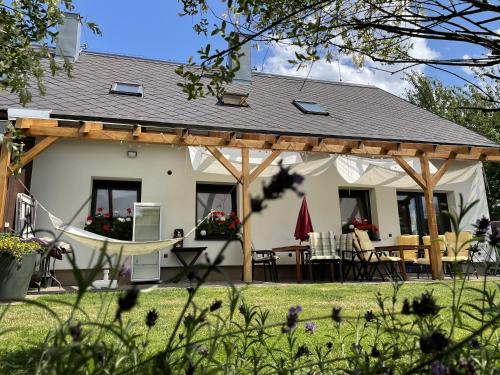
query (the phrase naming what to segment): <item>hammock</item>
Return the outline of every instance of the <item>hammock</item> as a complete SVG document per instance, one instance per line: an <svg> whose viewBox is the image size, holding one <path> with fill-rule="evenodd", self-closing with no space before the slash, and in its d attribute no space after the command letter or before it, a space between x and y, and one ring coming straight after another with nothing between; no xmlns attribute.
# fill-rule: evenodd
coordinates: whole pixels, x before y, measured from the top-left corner
<svg viewBox="0 0 500 375"><path fill-rule="evenodd" d="M183 237L172 239L168 239L156 241L140 241L136 242L113 239L93 233L71 225L65 225L61 219L52 214L37 201L38 206L47 213L55 229L62 232L79 243L94 250L105 249L108 254L115 254L122 253L122 255L142 255L147 254L165 249L184 239L196 230L196 227Z"/></svg>

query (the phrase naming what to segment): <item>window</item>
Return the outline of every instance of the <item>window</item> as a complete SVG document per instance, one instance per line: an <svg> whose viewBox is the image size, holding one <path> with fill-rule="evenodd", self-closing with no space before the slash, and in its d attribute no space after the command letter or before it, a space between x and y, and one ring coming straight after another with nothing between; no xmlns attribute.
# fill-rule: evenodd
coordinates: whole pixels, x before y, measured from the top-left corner
<svg viewBox="0 0 500 375"><path fill-rule="evenodd" d="M300 109L303 113L308 114L329 115L329 113L325 110L318 104L314 102L300 101L294 100L293 103L296 107Z"/></svg>
<svg viewBox="0 0 500 375"><path fill-rule="evenodd" d="M233 93L225 92L220 99L220 103L224 105L247 107L248 105L247 99L248 99L249 94L237 93Z"/></svg>
<svg viewBox="0 0 500 375"><path fill-rule="evenodd" d="M206 217L212 210L218 212L224 212L227 216L232 212L237 213L237 202L236 197L237 185L231 184L218 184L198 183L196 186L196 223L198 223ZM196 235L196 239L223 239L228 237L226 235L218 233L218 234L205 237L206 233L201 233L197 230Z"/></svg>
<svg viewBox="0 0 500 375"><path fill-rule="evenodd" d="M137 84L114 82L111 87L109 92L113 94L128 95L142 97L143 95L143 86L138 84Z"/></svg>
<svg viewBox="0 0 500 375"><path fill-rule="evenodd" d="M93 184L91 210L91 215L96 215L96 214L100 208L104 212L109 212L117 216L127 216L128 212L127 211L128 208L133 208L135 202L140 202L141 196L141 182L135 181L96 180L94 180Z"/></svg>
<svg viewBox="0 0 500 375"><path fill-rule="evenodd" d="M413 192L398 192L397 194L400 228L401 234L417 234L421 237L428 234L427 215L423 193ZM445 193L434 193L434 201L433 201L436 213L438 228L440 234L451 230L450 222L443 212L448 210L447 198Z"/></svg>
<svg viewBox="0 0 500 375"><path fill-rule="evenodd" d="M341 189L339 192L340 203L341 219L342 226L349 225L353 219L360 221L367 219L371 223L370 205L369 198L369 190L363 190Z"/></svg>

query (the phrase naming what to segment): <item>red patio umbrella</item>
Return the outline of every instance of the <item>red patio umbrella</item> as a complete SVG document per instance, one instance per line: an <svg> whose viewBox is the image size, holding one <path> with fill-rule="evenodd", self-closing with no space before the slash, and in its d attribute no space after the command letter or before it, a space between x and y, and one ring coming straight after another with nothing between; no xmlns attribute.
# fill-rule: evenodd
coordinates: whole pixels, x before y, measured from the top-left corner
<svg viewBox="0 0 500 375"><path fill-rule="evenodd" d="M313 228L307 204L306 197L304 196L302 203L297 220L297 222L294 235L296 240L307 241L309 237L308 233L313 232Z"/></svg>

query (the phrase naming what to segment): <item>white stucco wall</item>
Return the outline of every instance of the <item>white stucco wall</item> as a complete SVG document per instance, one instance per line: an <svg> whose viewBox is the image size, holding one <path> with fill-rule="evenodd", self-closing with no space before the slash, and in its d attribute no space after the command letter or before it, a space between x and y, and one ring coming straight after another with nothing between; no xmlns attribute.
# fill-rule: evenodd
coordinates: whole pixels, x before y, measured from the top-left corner
<svg viewBox="0 0 500 375"><path fill-rule="evenodd" d="M235 182L230 176L225 176L193 172L186 148L155 145L132 146L138 153L138 157L132 160L125 155L130 145L108 142L89 142L61 141L39 156L34 163L32 179L32 194L54 214L67 222L91 195L92 179L117 179L140 180L142 184L142 202L161 203L163 208L163 238L171 237L175 228L183 228L186 232L195 226L195 200L196 182ZM283 199L271 202L265 212L252 216L252 238L256 248L264 249L296 243L293 236L301 199L292 193L287 193ZM341 229L338 188L359 188L363 186L346 184L332 167L324 174L314 177L307 177L301 189L306 192L312 222L316 231L332 230L339 234ZM380 227L382 244L393 244L399 232L399 224L396 195L396 188L370 186L372 220ZM458 194L463 193L466 200L480 199L479 203L468 219L472 223L480 214L488 214L482 174L477 174L471 182L440 187L439 191L448 191L449 203L458 202ZM232 242L226 253L225 265L242 265L242 251L238 242ZM195 241L193 236L185 241L185 246L208 246L208 255L215 255L222 245L223 241ZM77 254L78 266L89 269L92 251L73 243ZM82 227L90 210L90 201L77 216L73 224ZM47 215L39 210L37 220L37 228L51 228ZM179 266L177 260L172 255L165 259L162 254L162 266ZM258 179L252 186L252 194L260 193L262 179ZM282 253L280 263L293 263L293 259ZM69 269L69 264L65 261L56 263L59 269ZM167 174L168 169L172 171L172 175Z"/></svg>

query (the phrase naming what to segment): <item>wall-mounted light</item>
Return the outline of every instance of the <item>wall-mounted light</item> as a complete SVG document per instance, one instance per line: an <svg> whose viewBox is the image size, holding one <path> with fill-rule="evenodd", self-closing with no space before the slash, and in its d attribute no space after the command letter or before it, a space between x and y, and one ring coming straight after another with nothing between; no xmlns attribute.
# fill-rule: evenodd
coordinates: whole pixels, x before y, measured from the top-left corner
<svg viewBox="0 0 500 375"><path fill-rule="evenodd" d="M136 158L137 156L137 151L132 150L128 150L127 153L127 157L130 158Z"/></svg>

